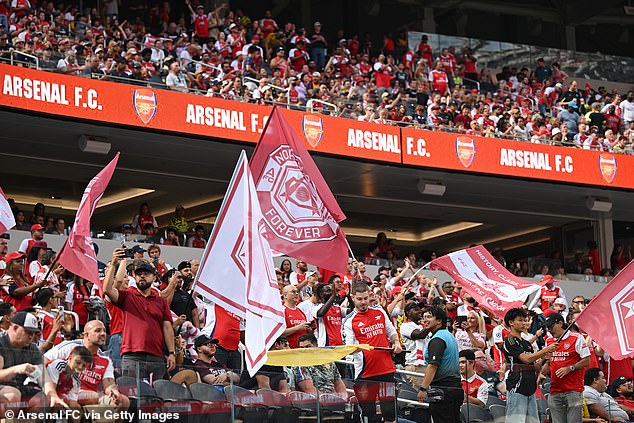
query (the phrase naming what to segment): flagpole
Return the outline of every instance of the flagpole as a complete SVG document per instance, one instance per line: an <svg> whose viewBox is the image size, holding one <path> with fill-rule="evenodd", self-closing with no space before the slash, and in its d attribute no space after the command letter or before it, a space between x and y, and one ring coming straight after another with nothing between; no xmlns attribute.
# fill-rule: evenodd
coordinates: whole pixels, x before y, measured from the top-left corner
<svg viewBox="0 0 634 423"><path fill-rule="evenodd" d="M427 268L431 265L432 262L431 261L426 263L417 270L413 275L408 278L408 281L415 277L415 276L423 270Z"/></svg>
<svg viewBox="0 0 634 423"><path fill-rule="evenodd" d="M48 278L52 272L53 269L58 262L58 259L63 250L67 244L68 240L68 238L67 238L59 252L56 254L55 258L51 264L50 263L49 268L43 280L47 282Z"/></svg>
<svg viewBox="0 0 634 423"><path fill-rule="evenodd" d="M576 319L570 323L563 333L559 338L557 338L556 342L560 342L565 335L570 331L571 327L575 324L576 320Z"/></svg>
<svg viewBox="0 0 634 423"><path fill-rule="evenodd" d="M344 237L349 252L353 261L356 261L356 259L352 249L347 239L347 237ZM358 276L362 276L361 275L360 271L357 265L356 268Z"/></svg>

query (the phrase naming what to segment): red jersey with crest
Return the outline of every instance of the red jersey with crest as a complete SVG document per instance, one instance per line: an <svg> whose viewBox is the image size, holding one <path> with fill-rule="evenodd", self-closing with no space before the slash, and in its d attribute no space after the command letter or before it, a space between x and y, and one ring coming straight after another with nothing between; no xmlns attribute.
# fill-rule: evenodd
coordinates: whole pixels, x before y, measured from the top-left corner
<svg viewBox="0 0 634 423"><path fill-rule="evenodd" d="M207 307L206 325L202 332L205 333L209 332L211 338L219 339L219 345L223 348L229 351L236 351L240 342L241 324L241 320L239 316L228 311L215 304L211 307ZM210 327L210 332L206 329Z"/></svg>
<svg viewBox="0 0 634 423"><path fill-rule="evenodd" d="M196 15L194 19L194 32L197 37L202 38L209 38L209 24L207 16L203 14L204 15Z"/></svg>
<svg viewBox="0 0 634 423"><path fill-rule="evenodd" d="M556 299L562 297L561 288L557 286L553 286L552 291L545 286L541 288L540 293L541 304L540 305L541 309L545 312Z"/></svg>
<svg viewBox="0 0 634 423"><path fill-rule="evenodd" d="M111 361L108 357L98 352L93 355L94 362L79 374L79 378L82 390L97 392L103 391L103 379L114 379L114 369ZM72 351L79 346L83 346L83 340L79 339L64 342L48 351L45 355L46 360L60 361L61 360L65 362L69 359Z"/></svg>
<svg viewBox="0 0 634 423"><path fill-rule="evenodd" d="M292 309L284 305L284 313L285 317L286 327L289 328L296 326L303 323L307 323L308 319L302 310L296 307ZM291 349L298 348L298 338L302 335L309 332L305 330L301 330L287 336L289 344Z"/></svg>
<svg viewBox="0 0 634 423"><path fill-rule="evenodd" d="M317 321L318 327L318 347L333 346L338 346L343 345L342 332L342 326L343 316L347 310L337 305L333 304L325 315L321 317L317 317L317 312L324 305L320 303L313 306L312 313L312 317Z"/></svg>
<svg viewBox="0 0 634 423"><path fill-rule="evenodd" d="M568 332L559 343L559 347L552 354L550 360L551 380L552 378L550 394L569 392L573 391L580 392L584 391L584 384L583 377L585 369L579 369L561 378L556 375L556 371L561 368L572 366L582 359L590 356L590 352L583 337L576 333ZM552 336L546 337L546 344L551 345L556 341Z"/></svg>
<svg viewBox="0 0 634 423"><path fill-rule="evenodd" d="M37 346L41 346L48 338L52 330L54 321L56 316L44 310L39 310L37 313L38 319L39 317L42 323L42 330L40 339ZM55 345L57 345L64 341L62 331L59 331L53 343Z"/></svg>
<svg viewBox="0 0 634 423"><path fill-rule="evenodd" d="M369 307L364 313L360 312L355 309L343 320L343 338L345 345L368 344L375 347L391 348L390 338L397 334L396 330L388 316L381 307ZM390 351L373 350L369 351L363 350L353 354L355 370L355 379L363 378L394 373L395 369Z"/></svg>
<svg viewBox="0 0 634 423"><path fill-rule="evenodd" d="M479 400L486 404L488 399L488 393L489 385L487 381L481 377L475 372L468 380L461 376L461 382L463 390L466 393L471 397Z"/></svg>
<svg viewBox="0 0 634 423"><path fill-rule="evenodd" d="M441 94L447 93L448 89L448 79L447 75L444 71L434 70L430 72L429 78L431 82L432 80L432 85L433 89L437 91Z"/></svg>
<svg viewBox="0 0 634 423"><path fill-rule="evenodd" d="M46 369L49 380L56 385L56 392L59 397L63 399L77 400L80 387L80 382L78 374L71 371L67 371L67 361L64 359L56 359L46 364Z"/></svg>

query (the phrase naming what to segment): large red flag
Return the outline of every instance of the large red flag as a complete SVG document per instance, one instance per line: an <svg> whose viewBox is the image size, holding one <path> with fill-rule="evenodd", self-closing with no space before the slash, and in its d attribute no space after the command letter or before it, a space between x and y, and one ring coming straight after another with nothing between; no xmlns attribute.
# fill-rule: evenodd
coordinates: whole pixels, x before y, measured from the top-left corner
<svg viewBox="0 0 634 423"><path fill-rule="evenodd" d="M300 139L278 109L274 108L266 127L252 157L250 164L266 226L266 235L272 249L317 266L345 273L348 255L345 235L337 223L346 218L314 162Z"/></svg>
<svg viewBox="0 0 634 423"><path fill-rule="evenodd" d="M576 324L587 333L609 354L611 358L617 360L634 357L634 261L632 261L615 276L597 295L581 313L576 319Z"/></svg>
<svg viewBox="0 0 634 423"><path fill-rule="evenodd" d="M498 262L493 257L482 245L457 251L433 260L432 264L436 265L451 275L462 287L468 293L485 308L497 316L503 317L508 309L516 307L521 307L529 295L540 289L545 282L541 283L530 282L517 277L508 271Z"/></svg>
<svg viewBox="0 0 634 423"><path fill-rule="evenodd" d="M9 204L4 193L0 187L0 235L13 228L16 224L14 216Z"/></svg>
<svg viewBox="0 0 634 423"><path fill-rule="evenodd" d="M96 284L100 283L97 260L90 234L90 219L97 205L109 183L118 162L119 154L118 152L111 162L91 180L85 189L77 211L73 227L58 256L58 262L65 268L74 274L79 276Z"/></svg>

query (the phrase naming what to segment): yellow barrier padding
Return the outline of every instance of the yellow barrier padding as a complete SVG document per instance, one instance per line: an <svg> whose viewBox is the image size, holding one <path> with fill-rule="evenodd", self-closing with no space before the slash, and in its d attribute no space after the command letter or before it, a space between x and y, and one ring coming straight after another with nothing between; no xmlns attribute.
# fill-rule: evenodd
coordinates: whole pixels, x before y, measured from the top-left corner
<svg viewBox="0 0 634 423"><path fill-rule="evenodd" d="M354 353L357 349L372 350L372 346L365 344L350 345L330 347L314 348L300 348L296 349L268 351L268 356L265 365L278 366L311 366L324 364L339 360L350 354Z"/></svg>

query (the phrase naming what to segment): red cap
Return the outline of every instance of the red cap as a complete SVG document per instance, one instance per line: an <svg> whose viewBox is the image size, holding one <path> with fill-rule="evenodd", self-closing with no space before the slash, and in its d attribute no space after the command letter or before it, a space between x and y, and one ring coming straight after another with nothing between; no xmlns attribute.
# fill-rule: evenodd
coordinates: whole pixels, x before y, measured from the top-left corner
<svg viewBox="0 0 634 423"><path fill-rule="evenodd" d="M8 261L15 260L23 259L27 256L23 253L18 251L15 251L10 253L5 256L5 262L10 262Z"/></svg>
<svg viewBox="0 0 634 423"><path fill-rule="evenodd" d="M402 291L402 287L401 286L397 286L393 288L391 292L392 292L392 295L396 295L398 293Z"/></svg>
<svg viewBox="0 0 634 423"><path fill-rule="evenodd" d="M542 278L542 282L547 282L545 283L551 282L549 283L557 282L556 278L555 280L551 275L546 275Z"/></svg>
<svg viewBox="0 0 634 423"><path fill-rule="evenodd" d="M44 230L44 227L41 225L39 224L35 224L31 226L30 230L31 232L39 230Z"/></svg>

